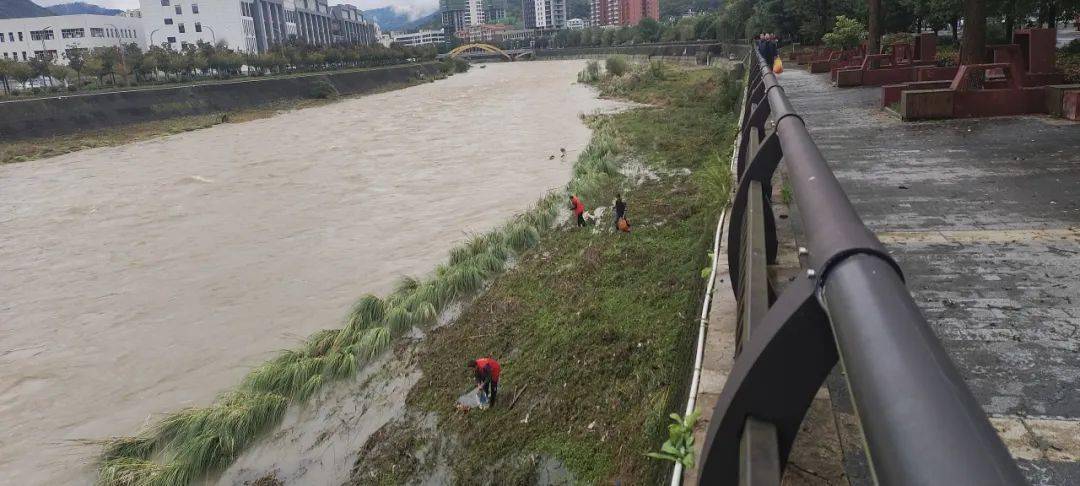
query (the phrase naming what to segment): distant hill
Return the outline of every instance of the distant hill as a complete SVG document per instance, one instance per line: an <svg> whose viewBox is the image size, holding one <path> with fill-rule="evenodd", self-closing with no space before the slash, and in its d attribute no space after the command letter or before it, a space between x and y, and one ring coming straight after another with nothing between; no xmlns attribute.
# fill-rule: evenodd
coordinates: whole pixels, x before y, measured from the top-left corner
<svg viewBox="0 0 1080 486"><path fill-rule="evenodd" d="M58 4L46 8L57 15L69 15L88 14L113 16L120 15L124 11L117 9L104 8L97 5L81 2L71 2L73 3Z"/></svg>
<svg viewBox="0 0 1080 486"><path fill-rule="evenodd" d="M0 19L34 17L42 17L55 15L51 11L37 5L29 0L0 0Z"/></svg>
<svg viewBox="0 0 1080 486"><path fill-rule="evenodd" d="M407 11L389 6L383 8L364 10L365 16L375 20L384 32L416 29L421 27L430 28L440 17L437 11L429 14L420 16L412 15Z"/></svg>

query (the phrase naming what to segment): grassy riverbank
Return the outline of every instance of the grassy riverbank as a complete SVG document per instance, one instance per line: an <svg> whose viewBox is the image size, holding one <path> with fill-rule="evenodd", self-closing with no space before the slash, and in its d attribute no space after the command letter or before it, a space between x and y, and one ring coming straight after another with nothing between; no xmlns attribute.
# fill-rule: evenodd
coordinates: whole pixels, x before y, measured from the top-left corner
<svg viewBox="0 0 1080 486"><path fill-rule="evenodd" d="M388 424L364 446L353 470L353 484L404 484L432 476L451 475L462 484L519 484L568 475L586 484L659 484L671 466L643 455L658 448L666 437L667 415L684 407L703 283L700 270L706 266L716 219L729 190L727 167L739 86L718 70L652 67L598 82L603 93L654 106L593 119L594 141L577 165L612 165L583 200L588 209L608 205L618 191L627 199L633 233L613 232L607 213L595 229L564 226L543 236L536 247L522 254L517 264L474 301L452 325L433 330L423 342L415 360L425 376L407 398L407 418ZM490 355L504 362L498 407L465 415L454 410L455 398L470 386L465 359ZM573 192L590 176L577 176L570 186Z"/></svg>

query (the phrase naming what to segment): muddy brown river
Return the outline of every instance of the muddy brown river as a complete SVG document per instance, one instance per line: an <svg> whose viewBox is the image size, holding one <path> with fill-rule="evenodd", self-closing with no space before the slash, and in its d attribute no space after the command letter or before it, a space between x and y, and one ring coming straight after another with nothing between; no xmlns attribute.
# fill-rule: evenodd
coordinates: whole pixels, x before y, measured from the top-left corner
<svg viewBox="0 0 1080 486"><path fill-rule="evenodd" d="M385 294L399 275L428 273L454 243L502 222L569 178L571 164L590 136L579 115L610 107L590 89L573 83L582 61L493 64L443 81L274 116L110 148L93 149L38 161L0 167L0 484L86 484L93 481L92 459L97 449L79 441L131 433L160 414L188 406L209 404L217 394L236 384L248 369L320 329L338 326L352 300L365 293Z"/></svg>

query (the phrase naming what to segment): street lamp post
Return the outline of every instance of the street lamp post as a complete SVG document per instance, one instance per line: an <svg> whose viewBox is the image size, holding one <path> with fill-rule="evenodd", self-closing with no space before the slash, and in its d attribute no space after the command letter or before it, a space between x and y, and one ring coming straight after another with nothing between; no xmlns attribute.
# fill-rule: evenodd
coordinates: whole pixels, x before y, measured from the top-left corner
<svg viewBox="0 0 1080 486"><path fill-rule="evenodd" d="M42 61L48 61L48 52L45 41L46 39L46 32L51 32L52 26L50 25L40 30L40 34L42 45L42 51L40 57ZM47 80L50 85L52 85L52 82L48 73L46 72L43 76L43 83Z"/></svg>
<svg viewBox="0 0 1080 486"><path fill-rule="evenodd" d="M155 29L150 33L149 38L149 46L152 47L156 44L153 43L153 38L154 34L160 30L162 29L160 28L156 29Z"/></svg>
<svg viewBox="0 0 1080 486"><path fill-rule="evenodd" d="M202 28L204 28L209 29L212 35L212 42L215 46L216 44L216 34L212 27L211 27L207 25L200 24Z"/></svg>

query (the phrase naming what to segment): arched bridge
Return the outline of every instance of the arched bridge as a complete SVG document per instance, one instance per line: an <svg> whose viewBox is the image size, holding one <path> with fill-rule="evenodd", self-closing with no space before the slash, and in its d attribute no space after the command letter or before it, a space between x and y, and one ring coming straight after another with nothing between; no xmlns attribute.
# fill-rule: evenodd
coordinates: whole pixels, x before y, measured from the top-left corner
<svg viewBox="0 0 1080 486"><path fill-rule="evenodd" d="M533 49L522 49L504 50L492 45L483 43L472 43L462 45L455 48L440 57L457 58L464 58L485 57L495 55L499 56L509 61L519 60L533 56Z"/></svg>

